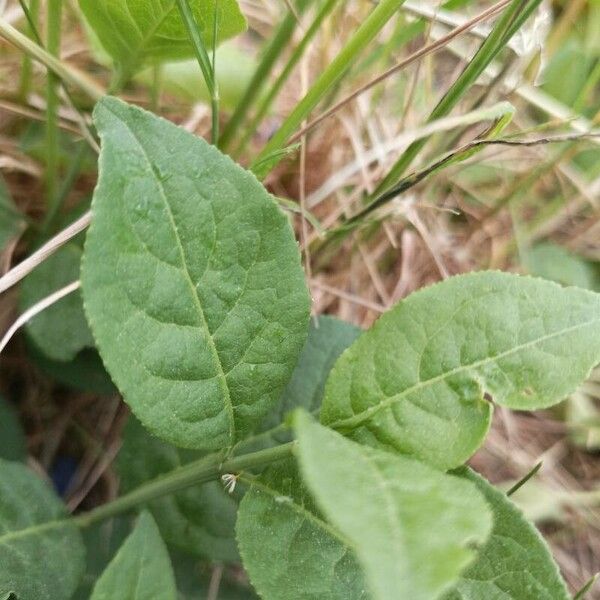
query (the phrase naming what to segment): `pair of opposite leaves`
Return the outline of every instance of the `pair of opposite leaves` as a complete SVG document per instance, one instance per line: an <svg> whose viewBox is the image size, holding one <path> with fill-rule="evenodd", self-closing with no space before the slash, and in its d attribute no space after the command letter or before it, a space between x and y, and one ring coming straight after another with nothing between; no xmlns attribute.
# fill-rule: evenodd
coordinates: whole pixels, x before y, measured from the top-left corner
<svg viewBox="0 0 600 600"><path fill-rule="evenodd" d="M151 432L177 446L212 451L232 446L255 430L277 403L297 361L307 334L309 300L296 242L288 220L255 177L202 140L149 113L109 97L96 107L95 121L103 143L91 225L82 262L82 285L86 314L107 369L135 413ZM517 409L536 409L557 403L583 381L600 356L600 300L597 294L574 288L565 289L546 281L495 272L463 275L417 292L388 311L342 355L329 376L321 411L321 422L363 443L418 458L443 470L461 465L480 446L489 426L492 407L483 397L488 391L497 403Z"/></svg>
<svg viewBox="0 0 600 600"><path fill-rule="evenodd" d="M257 180L202 141L153 116L112 99L104 99L96 110L96 122L103 140L99 182L94 201L94 220L86 245L83 285L87 314L108 369L131 406L149 429L176 445L212 450L232 445L256 428L279 398L303 344L308 314L308 301L296 246L290 226ZM458 277L415 294L387 313L344 354L331 373L321 413L322 422L367 445L411 455L444 470L459 465L480 445L489 425L491 406L482 398L485 389L499 402L515 408L536 408L557 402L582 381L600 356L598 296L580 290L564 290L548 282L498 273L482 273ZM424 590L440 590L460 569L446 560L450 571Z"/></svg>

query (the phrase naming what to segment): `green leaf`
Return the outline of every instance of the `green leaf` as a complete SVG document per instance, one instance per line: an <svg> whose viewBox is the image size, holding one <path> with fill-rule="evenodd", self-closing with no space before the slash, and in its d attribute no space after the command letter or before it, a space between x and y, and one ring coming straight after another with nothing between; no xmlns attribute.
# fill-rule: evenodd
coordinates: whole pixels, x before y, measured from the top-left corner
<svg viewBox="0 0 600 600"><path fill-rule="evenodd" d="M0 395L0 458L8 460L20 461L25 459L27 454L25 437L17 414L11 405Z"/></svg>
<svg viewBox="0 0 600 600"><path fill-rule="evenodd" d="M238 559L234 530L237 511L237 503L234 497L227 493L220 482L213 481L152 501L148 506L166 542L189 553L221 561L234 561ZM121 493L127 493L140 485L165 473L170 472L202 455L198 452L180 450L150 435L137 420L132 417L126 426L117 464L121 482Z"/></svg>
<svg viewBox="0 0 600 600"><path fill-rule="evenodd" d="M496 489L484 479L469 469L461 468L458 472L467 480L475 484L493 510L494 524L490 538L480 551L478 558L463 574L452 592L444 596L444 600L530 600L566 600L570 597L556 565L545 542L534 526L525 519L517 507L500 491Z"/></svg>
<svg viewBox="0 0 600 600"><path fill-rule="evenodd" d="M561 400L577 387L600 360L600 295L576 288L562 288L552 282L498 272L483 272L454 277L413 294L386 313L341 356L330 375L321 412L321 421L360 442L414 456L441 468L459 466L479 447L488 429L492 408L484 398L484 392L489 393L495 402L516 409L536 409L550 406Z"/></svg>
<svg viewBox="0 0 600 600"><path fill-rule="evenodd" d="M176 600L177 594L172 567L167 550L160 536L157 526L149 513L143 512L140 516L134 530L127 538L94 587L90 600Z"/></svg>
<svg viewBox="0 0 600 600"><path fill-rule="evenodd" d="M327 378L336 360L341 354L362 333L359 328L334 317L326 316L321 316L311 322L307 339L295 369L278 405L265 419L261 429L267 430L277 426L296 408L302 407L311 412L316 412L320 407Z"/></svg>
<svg viewBox="0 0 600 600"><path fill-rule="evenodd" d="M130 514L123 516L118 516L108 520L100 521L82 529L81 533L86 551L86 569L72 600L89 600L95 584L131 531L134 520Z"/></svg>
<svg viewBox="0 0 600 600"><path fill-rule="evenodd" d="M168 122L113 98L104 98L95 109L95 121L103 141L99 182L92 201L93 221L87 235L82 272L82 285L86 312L101 355L112 378L137 416L150 431L176 445L207 450L220 449L235 443L257 427L268 412L273 408L292 372L306 338L309 299L296 242L288 220L257 180L212 146Z"/></svg>
<svg viewBox="0 0 600 600"><path fill-rule="evenodd" d="M401 597L416 600L434 600L455 581L460 573L475 557L473 546L484 542L492 527L491 515L482 496L473 485L456 477L442 473L418 461L356 444L337 433L315 422L307 414L299 413L295 419L299 443L298 458L303 479L326 516L350 541L365 571L374 600L396 600Z"/></svg>
<svg viewBox="0 0 600 600"><path fill-rule="evenodd" d="M293 600L315 598L322 600L349 600L368 599L362 573L347 539L326 521L303 485L293 459L272 467L255 480L241 502L236 527L240 553L252 583L262 598L266 600Z"/></svg>
<svg viewBox="0 0 600 600"><path fill-rule="evenodd" d="M24 223L23 219L14 205L7 189L3 179L0 177L0 253L4 250L9 242L22 230Z"/></svg>
<svg viewBox="0 0 600 600"><path fill-rule="evenodd" d="M82 349L94 346L94 341L85 318L80 293L77 291L70 294L37 315L26 326L26 331L38 348L50 359L64 362L72 360ZM78 279L82 250L75 244L68 244L48 258L26 277L22 284L20 304L22 312L52 293Z"/></svg>
<svg viewBox="0 0 600 600"><path fill-rule="evenodd" d="M14 592L19 600L66 600L74 593L84 569L84 549L79 532L76 527L69 519L64 506L47 485L22 464L0 460L0 596Z"/></svg>
<svg viewBox="0 0 600 600"><path fill-rule="evenodd" d="M181 19L175 0L158 0L151 2L144 0L80 0L80 6L88 22L104 48L124 71L132 73L145 63L193 57L193 49L189 41L187 31ZM238 34L246 29L246 20L240 11L236 0L188 0L206 45L211 47L213 39L213 26L215 15L215 8L218 2L217 25L217 39L218 43Z"/></svg>
<svg viewBox="0 0 600 600"><path fill-rule="evenodd" d="M540 243L527 250L524 257L524 263L528 271L533 275L554 281L565 286L575 286L596 291L600 290L600 270L597 265L579 256L568 251L559 245L551 243Z"/></svg>

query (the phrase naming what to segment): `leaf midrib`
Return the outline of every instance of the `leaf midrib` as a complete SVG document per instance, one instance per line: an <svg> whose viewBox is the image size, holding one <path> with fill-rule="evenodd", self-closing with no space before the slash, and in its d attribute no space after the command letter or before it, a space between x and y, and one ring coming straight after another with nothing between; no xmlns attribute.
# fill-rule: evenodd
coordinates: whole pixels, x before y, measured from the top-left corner
<svg viewBox="0 0 600 600"><path fill-rule="evenodd" d="M516 346L498 354L478 361L457 367L451 370L426 380L420 381L399 393L389 397L359 413L355 413L352 417L326 423L335 429L356 428L383 409L390 407L412 393L463 372L497 361L520 351L560 336L568 334L579 329L600 323L600 319L593 320L575 325Z"/></svg>
<svg viewBox="0 0 600 600"><path fill-rule="evenodd" d="M109 106L104 105L124 127L129 133L139 148L160 191L178 247L182 265L182 269L193 296L201 321L201 325L206 335L209 347L218 371L217 377L225 397L224 405L228 412L230 425L228 434L230 443L233 444L235 440L235 426L234 409L229 388L228 388L226 375L223 369L217 349L212 336L195 286L188 269L185 253L167 196L161 180L157 177L151 160L141 142L133 130Z"/></svg>

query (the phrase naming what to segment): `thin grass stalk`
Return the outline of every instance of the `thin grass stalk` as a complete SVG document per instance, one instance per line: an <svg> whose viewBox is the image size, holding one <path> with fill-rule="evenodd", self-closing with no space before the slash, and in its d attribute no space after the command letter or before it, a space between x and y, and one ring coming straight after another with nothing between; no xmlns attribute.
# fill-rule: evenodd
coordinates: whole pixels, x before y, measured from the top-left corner
<svg viewBox="0 0 600 600"><path fill-rule="evenodd" d="M98 101L105 93L104 89L85 75L67 65L48 52L40 45L34 42L11 25L5 20L0 18L0 36L28 55L42 64L56 75L66 84L71 85L81 90L93 100Z"/></svg>
<svg viewBox="0 0 600 600"><path fill-rule="evenodd" d="M32 64L31 57L25 53L23 58L18 96L22 102L26 102L31 87L32 71ZM29 36L34 40L36 35L36 29L35 24L39 15L39 0L31 0L29 7L25 4L25 0L20 0L21 6L28 22Z"/></svg>
<svg viewBox="0 0 600 600"><path fill-rule="evenodd" d="M207 87L211 100L212 124L212 141L216 144L218 133L219 99L215 79L215 75L211 61L199 27L190 8L188 0L177 0L177 5L186 28ZM215 14L218 7L215 6Z"/></svg>
<svg viewBox="0 0 600 600"><path fill-rule="evenodd" d="M59 141L58 112L60 104L58 93L59 78L52 72L48 72L46 91L46 143L45 147L46 157L46 170L45 175L46 185L47 207L43 228L46 228L55 215L57 210L59 170L59 158L60 154ZM46 47L50 54L60 59L62 0L48 0L46 17L47 23Z"/></svg>

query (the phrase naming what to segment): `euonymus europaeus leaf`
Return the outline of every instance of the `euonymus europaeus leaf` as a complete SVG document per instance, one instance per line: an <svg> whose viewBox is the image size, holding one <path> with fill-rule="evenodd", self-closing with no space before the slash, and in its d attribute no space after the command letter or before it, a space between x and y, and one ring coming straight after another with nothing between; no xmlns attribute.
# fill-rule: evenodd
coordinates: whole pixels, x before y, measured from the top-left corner
<svg viewBox="0 0 600 600"><path fill-rule="evenodd" d="M129 405L147 428L175 445L206 450L227 448L258 426L277 401L292 372L306 337L310 304L298 250L289 221L257 180L212 146L168 122L113 98L106 98L97 105L94 118L102 140L99 181L92 204L93 220L87 235L82 271L82 287L87 316L105 365Z"/></svg>
<svg viewBox="0 0 600 600"><path fill-rule="evenodd" d="M440 472L418 461L360 445L317 423L303 412L296 416L296 429L299 441L298 456L302 477L329 521L349 539L364 569L373 600L396 600L401 597L416 600L434 600L457 579L460 573L475 557L474 546L482 544L491 530L492 518L485 501L474 485L457 477Z"/></svg>
<svg viewBox="0 0 600 600"><path fill-rule="evenodd" d="M321 404L325 383L330 371L338 357L360 335L361 331L358 327L334 317L326 316L321 316L311 321L307 339L295 369L290 380L283 393L279 403L263 422L262 429L268 429L278 426L293 409L301 407L310 412L317 412Z"/></svg>
<svg viewBox="0 0 600 600"><path fill-rule="evenodd" d="M254 481L241 502L236 527L240 553L246 570L253 585L264 600L293 600L315 598L322 600L368 600L362 572L347 538L327 522L302 483L294 460L290 460L282 464L273 466Z"/></svg>
<svg viewBox="0 0 600 600"><path fill-rule="evenodd" d="M223 561L232 561L238 558L234 529L237 510L237 503L233 496L227 493L220 482L213 481L193 487L153 501L148 506L166 542L189 553ZM121 492L125 493L150 480L173 470L202 455L196 451L182 450L168 444L149 434L133 416L126 426L117 464L121 483Z"/></svg>
<svg viewBox="0 0 600 600"><path fill-rule="evenodd" d="M479 446L489 427L491 405L483 396L487 391L497 403L516 409L537 409L555 404L576 388L600 360L600 296L584 290L562 287L547 281L497 272L483 272L454 277L411 295L384 315L343 354L333 369L327 384L321 414L322 422L363 443L412 455L441 468L455 467L466 460Z"/></svg>
<svg viewBox="0 0 600 600"><path fill-rule="evenodd" d="M14 461L24 460L26 456L26 442L17 413L9 403L0 395L0 458L7 460L16 460Z"/></svg>
<svg viewBox="0 0 600 600"><path fill-rule="evenodd" d="M62 503L47 485L25 466L17 463L0 460L0 597L13 592L19 600L61 600L70 598L77 586L84 569L84 549L79 532L74 524L68 520L67 513Z"/></svg>
<svg viewBox="0 0 600 600"><path fill-rule="evenodd" d="M185 58L193 56L193 48L189 40L187 30L182 20L175 0L158 0L151 2L144 0L80 0L80 6L85 16L105 50L111 55L121 70L131 74L145 63ZM236 0L188 0L207 47L212 45L215 14L215 7L218 6L217 19L217 41L221 42L244 31L246 27L246 21L240 11Z"/></svg>
<svg viewBox="0 0 600 600"><path fill-rule="evenodd" d="M37 347L50 359L58 361L70 361L84 348L95 345L84 315L80 292L77 290L35 316L26 326L27 332ZM79 278L81 250L76 244L68 244L48 258L25 279L21 288L21 307L23 311L50 294Z"/></svg>
<svg viewBox="0 0 600 600"><path fill-rule="evenodd" d="M504 493L496 489L480 476L466 468L461 468L459 472L465 479L473 482L485 497L493 512L494 522L492 533L476 559L461 576L453 591L445 596L444 600L530 600L568 600L569 595L555 563L545 542L533 525L526 520L518 508L508 499Z"/></svg>
<svg viewBox="0 0 600 600"><path fill-rule="evenodd" d="M177 595L174 577L169 555L152 516L147 512L142 512L133 530L98 580L93 590L90 600L177 600Z"/></svg>
<svg viewBox="0 0 600 600"><path fill-rule="evenodd" d="M523 262L529 272L533 275L554 281L565 286L575 286L596 291L600 290L600 264L589 261L580 256L570 252L564 248L554 243L540 243L524 251Z"/></svg>

